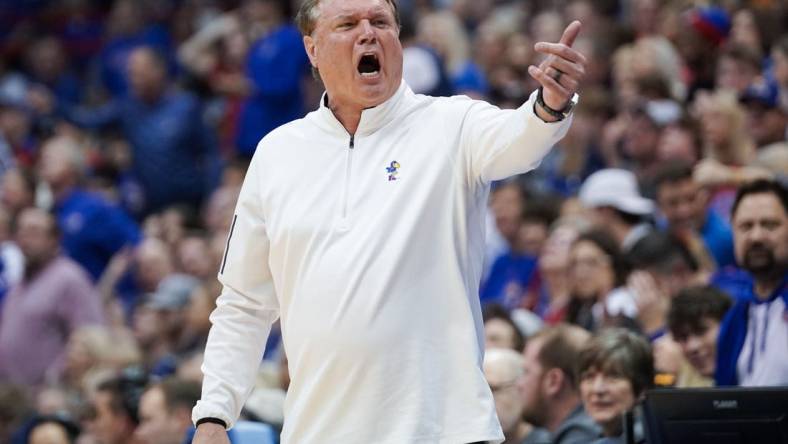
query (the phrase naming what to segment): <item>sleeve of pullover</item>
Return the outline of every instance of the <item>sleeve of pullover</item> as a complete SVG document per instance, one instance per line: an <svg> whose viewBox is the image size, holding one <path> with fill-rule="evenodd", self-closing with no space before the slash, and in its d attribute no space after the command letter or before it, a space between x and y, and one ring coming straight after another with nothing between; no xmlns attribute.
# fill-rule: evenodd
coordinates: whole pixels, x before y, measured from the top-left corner
<svg viewBox="0 0 788 444"><path fill-rule="evenodd" d="M239 196L218 277L224 288L217 301L217 306L210 317L212 324L206 347L202 369L204 375L201 399L193 409L192 418L194 422L202 418L211 417L223 420L229 428L235 423L246 400L251 392L271 327L279 315L279 304L276 296L268 263L269 255L269 242L261 209L259 180L260 175L257 155L251 163Z"/></svg>
<svg viewBox="0 0 788 444"><path fill-rule="evenodd" d="M535 168L552 147L556 143L565 135L572 121L572 115L563 121L547 123L535 114L534 107L537 92L535 91L524 104L515 110L502 110L483 101L475 101L468 110L463 121L460 143L470 159L470 167L472 177L487 183L525 172Z"/></svg>

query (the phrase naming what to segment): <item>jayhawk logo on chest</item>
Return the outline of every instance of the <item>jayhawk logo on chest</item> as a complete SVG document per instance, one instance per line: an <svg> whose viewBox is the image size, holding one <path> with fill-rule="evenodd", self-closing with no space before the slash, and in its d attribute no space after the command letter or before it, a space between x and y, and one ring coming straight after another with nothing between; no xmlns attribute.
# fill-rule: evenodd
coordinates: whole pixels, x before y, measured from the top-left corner
<svg viewBox="0 0 788 444"><path fill-rule="evenodd" d="M390 166L386 167L386 171L388 174L388 181L393 181L397 180L397 176L399 172L400 164L396 161L391 161Z"/></svg>

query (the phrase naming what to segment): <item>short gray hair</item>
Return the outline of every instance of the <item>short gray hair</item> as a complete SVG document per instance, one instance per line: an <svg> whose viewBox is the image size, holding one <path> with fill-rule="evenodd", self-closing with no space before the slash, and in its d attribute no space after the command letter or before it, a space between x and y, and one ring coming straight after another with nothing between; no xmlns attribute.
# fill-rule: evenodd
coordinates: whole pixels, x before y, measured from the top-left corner
<svg viewBox="0 0 788 444"><path fill-rule="evenodd" d="M645 338L631 331L621 328L608 328L597 333L585 346L579 353L577 373L580 381L588 371L599 371L606 375L627 379L631 383L635 397L639 397L645 390L651 388L653 384L655 373L652 348Z"/></svg>
<svg viewBox="0 0 788 444"><path fill-rule="evenodd" d="M315 28L320 12L318 8L321 0L304 0L301 5L295 18L295 21L302 35L306 36L311 35ZM400 20L398 8L396 0L385 0L392 8L395 20L398 27L400 26Z"/></svg>

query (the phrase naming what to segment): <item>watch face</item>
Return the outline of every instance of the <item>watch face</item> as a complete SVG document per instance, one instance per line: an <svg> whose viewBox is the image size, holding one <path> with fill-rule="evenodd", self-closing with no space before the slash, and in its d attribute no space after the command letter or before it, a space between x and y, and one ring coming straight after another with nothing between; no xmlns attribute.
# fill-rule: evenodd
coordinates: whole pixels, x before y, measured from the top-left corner
<svg viewBox="0 0 788 444"><path fill-rule="evenodd" d="M575 93L562 111L563 114L566 115L570 113L576 105L577 103L577 96Z"/></svg>

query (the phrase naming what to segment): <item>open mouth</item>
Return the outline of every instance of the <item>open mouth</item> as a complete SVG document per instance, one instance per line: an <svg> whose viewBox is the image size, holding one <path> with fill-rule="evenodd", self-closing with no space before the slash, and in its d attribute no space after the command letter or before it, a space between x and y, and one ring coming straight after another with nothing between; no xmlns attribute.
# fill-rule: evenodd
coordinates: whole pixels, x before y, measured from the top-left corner
<svg viewBox="0 0 788 444"><path fill-rule="evenodd" d="M374 54L366 54L361 57L358 66L358 71L362 76L367 77L371 77L377 75L380 71L380 63L377 56Z"/></svg>

